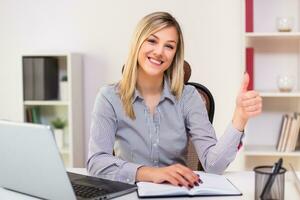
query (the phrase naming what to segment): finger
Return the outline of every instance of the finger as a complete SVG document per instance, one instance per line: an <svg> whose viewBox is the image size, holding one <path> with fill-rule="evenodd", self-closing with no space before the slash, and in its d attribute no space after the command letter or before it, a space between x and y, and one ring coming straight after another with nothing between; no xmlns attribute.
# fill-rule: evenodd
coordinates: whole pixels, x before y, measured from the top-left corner
<svg viewBox="0 0 300 200"><path fill-rule="evenodd" d="M189 173L193 175L196 179L198 178L197 174L193 172L194 171L189 168L185 166L180 164L177 164L175 165L178 170L181 170L185 172L185 173Z"/></svg>
<svg viewBox="0 0 300 200"><path fill-rule="evenodd" d="M178 180L171 175L169 174L167 174L165 178L165 182L166 181L172 184L172 185L179 186L180 186L180 184Z"/></svg>
<svg viewBox="0 0 300 200"><path fill-rule="evenodd" d="M243 92L242 99L243 100L247 100L253 98L260 97L259 93L257 91L251 90L253 91L248 91L244 93Z"/></svg>
<svg viewBox="0 0 300 200"><path fill-rule="evenodd" d="M196 177L193 176L193 171L192 173L190 172L186 172L178 170L177 169L177 174L179 175L187 181L190 186L198 185L198 176Z"/></svg>
<svg viewBox="0 0 300 200"><path fill-rule="evenodd" d="M247 89L250 81L249 74L247 73L245 73L243 79L240 90L241 93L246 92L247 92Z"/></svg>
<svg viewBox="0 0 300 200"><path fill-rule="evenodd" d="M256 110L258 111L250 112L248 114L249 117L253 117L259 115L261 112L261 110Z"/></svg>
<svg viewBox="0 0 300 200"><path fill-rule="evenodd" d="M195 173L189 168L185 166L178 164L180 165L176 165L177 171L179 173L183 176L186 177L191 177L187 180L191 180L193 183L191 184L195 185L195 183L197 184L199 178L196 173Z"/></svg>
<svg viewBox="0 0 300 200"><path fill-rule="evenodd" d="M260 110L261 110L261 105L260 104L256 104L258 105L250 106L244 108L246 112L254 112Z"/></svg>
<svg viewBox="0 0 300 200"><path fill-rule="evenodd" d="M171 176L178 181L179 184L187 188L191 187L190 186L189 182L184 178L180 175L182 174L178 174L178 173L174 171L175 172L171 172Z"/></svg>
<svg viewBox="0 0 300 200"><path fill-rule="evenodd" d="M243 100L242 102L242 106L244 107L258 105L256 104L261 104L262 103L262 99L259 97L255 97L257 98L252 98L247 100Z"/></svg>

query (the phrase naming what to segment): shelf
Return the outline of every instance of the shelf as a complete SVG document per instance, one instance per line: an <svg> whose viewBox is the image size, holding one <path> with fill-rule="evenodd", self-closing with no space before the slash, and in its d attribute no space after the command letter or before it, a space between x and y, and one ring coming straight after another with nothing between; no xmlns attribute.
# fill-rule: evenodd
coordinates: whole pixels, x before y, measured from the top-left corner
<svg viewBox="0 0 300 200"><path fill-rule="evenodd" d="M70 153L68 149L68 147L64 147L64 148L58 151L62 154L69 154Z"/></svg>
<svg viewBox="0 0 300 200"><path fill-rule="evenodd" d="M261 97L287 97L300 98L300 92L260 92Z"/></svg>
<svg viewBox="0 0 300 200"><path fill-rule="evenodd" d="M84 131L82 114L83 110L82 93L82 69L82 55L76 53L66 52L44 52L40 53L31 53L23 54L21 58L21 65L23 76L23 94L24 98L22 102L23 106L23 121L38 121L42 124L51 124L53 120L60 118L67 121L68 126L65 130L63 137L64 143L62 147L60 142L58 149L66 167L84 167L85 163L84 154ZM51 100L31 100L37 98L36 95L32 95L40 88L33 87L43 74L35 74L35 68L40 65L45 68L55 67L55 78L48 80L53 82L53 84L57 84L57 89L55 85L56 95L51 94ZM50 58L57 61L52 65L45 63L47 58L50 64ZM32 76L33 81L29 78L27 83L24 79L25 75ZM61 80L66 76L67 78L67 84L61 84ZM60 91L63 91L66 90L65 95ZM48 89L44 84L44 90ZM40 97L37 99L42 99L47 97ZM27 97L25 94L27 87ZM33 60L38 58L40 60ZM44 61L40 63L37 61Z"/></svg>
<svg viewBox="0 0 300 200"><path fill-rule="evenodd" d="M282 0L272 1L272 3L268 0L243 0L243 12L245 29L242 34L243 42L242 48L243 56L243 61L252 81L250 86L260 93L260 95L263 99L263 106L261 114L250 119L246 127L247 137L242 151L245 159L244 166L247 169L253 169L254 166L265 165L272 163L279 157L283 157L286 160L295 162L296 169L300 170L300 148L294 151L284 152L277 151L277 144L281 137L283 121L283 115L296 112L300 112L300 76L299 72L300 68L300 22L299 18L300 10L300 0L288 1ZM280 92L278 85L278 78L285 75L291 76L293 80L293 90L290 92ZM283 28L278 18L291 18L292 24L286 24L288 32L282 32L278 31L280 26L282 31Z"/></svg>
<svg viewBox="0 0 300 200"><path fill-rule="evenodd" d="M44 101L24 101L24 105L27 106L68 106L69 102L68 101L52 100L48 100Z"/></svg>
<svg viewBox="0 0 300 200"><path fill-rule="evenodd" d="M278 152L275 147L276 146L245 146L244 149L244 154L247 156L300 156L300 151L286 152Z"/></svg>
<svg viewBox="0 0 300 200"><path fill-rule="evenodd" d="M251 39L258 39L262 38L264 39L268 38L273 39L281 39L279 38L286 39L300 39L300 32L255 32L257 33L251 32L253 33L245 33L245 37Z"/></svg>
<svg viewBox="0 0 300 200"><path fill-rule="evenodd" d="M37 52L39 53L35 52L28 52L21 55L24 57L71 57L72 55L76 55L76 53L65 52L61 51L62 52Z"/></svg>

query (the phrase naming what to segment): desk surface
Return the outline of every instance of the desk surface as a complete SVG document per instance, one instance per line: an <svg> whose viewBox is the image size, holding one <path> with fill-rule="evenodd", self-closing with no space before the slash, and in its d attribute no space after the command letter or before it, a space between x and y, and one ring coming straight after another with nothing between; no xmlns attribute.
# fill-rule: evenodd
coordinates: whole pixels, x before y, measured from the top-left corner
<svg viewBox="0 0 300 200"><path fill-rule="evenodd" d="M224 175L235 185L236 185L243 194L242 196L216 197L213 199L226 199L230 200L245 199L254 200L254 172L250 171L246 171L244 172L226 172ZM286 179L285 186L285 199L300 199L300 194L297 190L293 182L292 174L287 171L285 179ZM36 200L36 198L17 193L1 188L0 189L0 199L12 199L16 200L20 199L25 200ZM115 199L122 200L133 200L138 199L136 192L134 192ZM86 174L85 169L74 168L76 169L68 169L68 171L77 173ZM206 199L211 200L211 197L196 197L192 199L194 200L199 199L204 200ZM189 199L191 198L180 198L180 200ZM170 198L164 198L161 200L166 200ZM159 200L157 197L155 200ZM169 199L175 199L174 198Z"/></svg>

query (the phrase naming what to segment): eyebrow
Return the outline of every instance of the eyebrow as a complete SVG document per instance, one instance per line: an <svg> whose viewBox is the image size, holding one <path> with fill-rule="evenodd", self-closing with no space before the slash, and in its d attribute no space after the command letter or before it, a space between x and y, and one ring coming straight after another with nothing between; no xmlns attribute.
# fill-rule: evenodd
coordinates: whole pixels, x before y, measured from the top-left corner
<svg viewBox="0 0 300 200"><path fill-rule="evenodd" d="M155 37L157 39L158 39L160 38L155 35L155 34L151 34L153 35L149 35ZM177 43L177 42L173 40L169 40L166 42L170 42Z"/></svg>

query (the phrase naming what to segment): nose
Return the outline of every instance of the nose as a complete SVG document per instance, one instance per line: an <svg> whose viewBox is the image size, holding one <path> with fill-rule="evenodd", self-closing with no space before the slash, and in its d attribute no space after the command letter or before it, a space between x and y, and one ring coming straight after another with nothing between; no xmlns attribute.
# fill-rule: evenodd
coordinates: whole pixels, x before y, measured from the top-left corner
<svg viewBox="0 0 300 200"><path fill-rule="evenodd" d="M154 53L153 51L154 55L159 56L159 57L163 55L164 48L163 45L156 45L154 49Z"/></svg>

